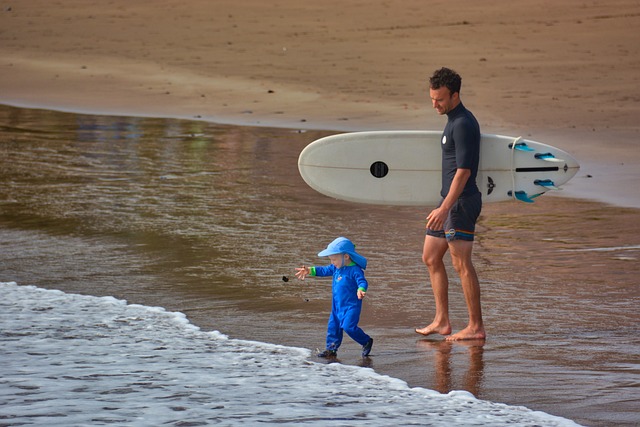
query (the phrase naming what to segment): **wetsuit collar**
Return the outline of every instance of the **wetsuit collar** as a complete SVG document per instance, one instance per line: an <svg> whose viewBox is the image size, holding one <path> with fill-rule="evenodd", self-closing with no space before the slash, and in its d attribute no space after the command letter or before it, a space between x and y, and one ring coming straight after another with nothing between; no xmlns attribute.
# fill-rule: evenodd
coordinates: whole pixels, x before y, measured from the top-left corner
<svg viewBox="0 0 640 427"><path fill-rule="evenodd" d="M447 117L450 119L455 117L458 115L465 109L461 101L456 107L447 113Z"/></svg>

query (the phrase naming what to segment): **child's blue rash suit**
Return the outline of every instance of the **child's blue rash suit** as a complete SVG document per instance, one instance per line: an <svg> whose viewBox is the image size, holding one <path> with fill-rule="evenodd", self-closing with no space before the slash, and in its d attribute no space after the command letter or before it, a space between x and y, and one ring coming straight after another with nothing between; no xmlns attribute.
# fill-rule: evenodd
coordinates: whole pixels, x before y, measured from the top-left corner
<svg viewBox="0 0 640 427"><path fill-rule="evenodd" d="M351 264L337 269L334 265L310 267L310 275L320 277L333 276L332 289L332 310L328 324L326 348L330 350L336 350L340 347L344 330L353 340L363 346L371 339L358 325L362 307L362 300L358 299L357 294L358 289L366 292L368 288L368 283L361 268L353 262Z"/></svg>

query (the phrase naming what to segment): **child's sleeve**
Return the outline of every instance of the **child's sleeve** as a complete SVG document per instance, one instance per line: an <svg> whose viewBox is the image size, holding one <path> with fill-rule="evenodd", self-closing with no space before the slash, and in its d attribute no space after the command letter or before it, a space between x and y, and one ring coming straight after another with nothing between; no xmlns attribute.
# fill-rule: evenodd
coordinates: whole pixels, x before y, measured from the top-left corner
<svg viewBox="0 0 640 427"><path fill-rule="evenodd" d="M364 291L362 292L367 292L368 288L368 283L362 271L359 271L357 275L356 276L356 282L359 290Z"/></svg>
<svg viewBox="0 0 640 427"><path fill-rule="evenodd" d="M332 276L335 270L335 266L331 265L327 266L319 266L311 267L310 270L310 275L313 276L321 277Z"/></svg>

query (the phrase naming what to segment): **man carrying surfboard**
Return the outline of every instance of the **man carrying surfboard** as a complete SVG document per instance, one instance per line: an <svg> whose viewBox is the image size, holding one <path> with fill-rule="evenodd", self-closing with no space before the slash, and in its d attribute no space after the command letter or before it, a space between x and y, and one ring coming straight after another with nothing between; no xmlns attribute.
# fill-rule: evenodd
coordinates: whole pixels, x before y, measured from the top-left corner
<svg viewBox="0 0 640 427"><path fill-rule="evenodd" d="M426 232L422 257L428 269L434 295L436 310L433 322L426 327L414 330L421 335L439 334L447 336L447 341L482 339L486 337L481 311L479 282L472 260L472 250L476 223L482 207L481 194L476 183L476 177L478 170L481 134L479 124L471 112L465 108L460 99L461 77L454 70L442 68L435 71L430 80L430 95L433 106L440 115L447 115L448 119L442 135L442 174L441 203L427 216ZM443 259L448 250L451 255L452 263L460 278L468 310L469 320L467 327L453 335L449 317L448 296L448 278Z"/></svg>

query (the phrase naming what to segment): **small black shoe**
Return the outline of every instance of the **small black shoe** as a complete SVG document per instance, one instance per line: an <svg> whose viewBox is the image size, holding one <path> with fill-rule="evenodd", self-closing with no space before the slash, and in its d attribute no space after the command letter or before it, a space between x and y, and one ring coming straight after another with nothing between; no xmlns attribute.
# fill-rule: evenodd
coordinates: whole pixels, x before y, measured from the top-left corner
<svg viewBox="0 0 640 427"><path fill-rule="evenodd" d="M337 355L337 351L335 350L330 350L328 349L324 351L317 354L317 357L326 358L335 358Z"/></svg>
<svg viewBox="0 0 640 427"><path fill-rule="evenodd" d="M362 348L362 357L366 357L369 356L370 353L372 348L373 343L373 339L371 337L370 339Z"/></svg>

